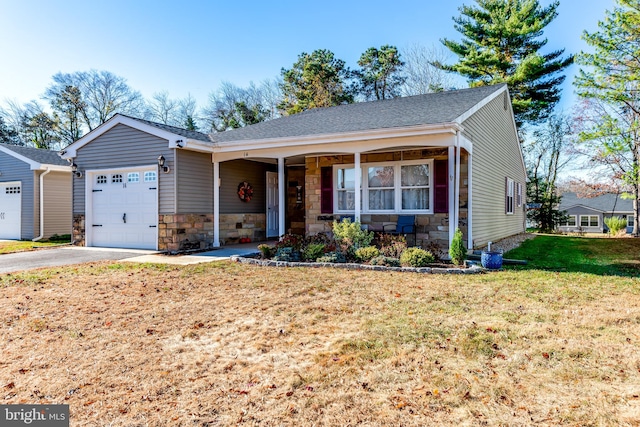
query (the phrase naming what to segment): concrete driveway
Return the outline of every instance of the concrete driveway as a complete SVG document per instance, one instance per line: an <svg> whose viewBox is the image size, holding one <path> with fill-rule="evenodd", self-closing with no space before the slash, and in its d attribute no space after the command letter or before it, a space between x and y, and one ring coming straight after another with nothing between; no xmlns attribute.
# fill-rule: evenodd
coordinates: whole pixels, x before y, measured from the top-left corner
<svg viewBox="0 0 640 427"><path fill-rule="evenodd" d="M51 267L77 264L96 261L111 260L119 260L141 256L156 253L152 251L125 249L89 248L84 247L64 246L65 247L41 249L34 251L0 255L0 274L20 271L43 267Z"/></svg>
<svg viewBox="0 0 640 427"><path fill-rule="evenodd" d="M89 262L106 260L143 263L154 263L186 265L224 260L236 255L246 255L259 253L257 247L258 243L231 245L214 250L190 255L179 255L171 256L160 254L155 251L148 250L100 248L89 247L67 246L42 249L34 251L0 255L0 274L9 273L43 267L51 267L78 264Z"/></svg>

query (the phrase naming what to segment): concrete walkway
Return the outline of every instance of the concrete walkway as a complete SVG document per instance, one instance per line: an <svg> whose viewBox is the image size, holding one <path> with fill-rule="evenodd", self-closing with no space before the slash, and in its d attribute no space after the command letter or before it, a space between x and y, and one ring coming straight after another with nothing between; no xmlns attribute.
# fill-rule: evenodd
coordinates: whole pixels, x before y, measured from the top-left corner
<svg viewBox="0 0 640 427"><path fill-rule="evenodd" d="M260 252L257 248L258 245L265 242L254 242L245 244L229 245L205 252L196 253L192 255L175 255L153 254L147 254L130 258L122 259L123 262L152 263L156 263L180 265L187 265L224 260L228 260L232 256L237 256L259 254Z"/></svg>

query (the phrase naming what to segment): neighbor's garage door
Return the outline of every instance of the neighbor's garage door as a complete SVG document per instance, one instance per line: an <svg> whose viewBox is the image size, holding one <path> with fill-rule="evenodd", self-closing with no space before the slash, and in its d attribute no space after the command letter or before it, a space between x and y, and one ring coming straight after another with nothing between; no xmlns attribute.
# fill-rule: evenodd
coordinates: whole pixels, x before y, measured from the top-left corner
<svg viewBox="0 0 640 427"><path fill-rule="evenodd" d="M87 202L91 206L90 221L86 226L91 228L88 246L151 249L157 249L157 225L158 221L157 174L155 168L138 168L124 171L92 173L87 178L92 182Z"/></svg>
<svg viewBox="0 0 640 427"><path fill-rule="evenodd" d="M0 239L21 239L21 182L6 182L0 184Z"/></svg>

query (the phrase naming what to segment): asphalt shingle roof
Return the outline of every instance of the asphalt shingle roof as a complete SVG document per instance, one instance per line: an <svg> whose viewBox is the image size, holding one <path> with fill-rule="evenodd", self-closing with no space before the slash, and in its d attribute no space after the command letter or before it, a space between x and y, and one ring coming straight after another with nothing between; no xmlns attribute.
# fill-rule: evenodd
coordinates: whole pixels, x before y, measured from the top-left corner
<svg viewBox="0 0 640 427"><path fill-rule="evenodd" d="M505 84L434 93L379 101L365 102L308 110L301 113L211 135L212 141L220 143L239 141L341 133L444 123L450 123L472 108L489 95L503 88Z"/></svg>
<svg viewBox="0 0 640 427"><path fill-rule="evenodd" d="M206 134L201 132L189 130L177 127L151 121L121 114L121 116L128 117L135 120L178 135L188 138L207 142L211 142L211 138Z"/></svg>
<svg viewBox="0 0 640 427"><path fill-rule="evenodd" d="M68 162L60 157L56 151L21 146L8 144L3 144L2 146L33 161L43 164L53 165L68 166Z"/></svg>
<svg viewBox="0 0 640 427"><path fill-rule="evenodd" d="M633 212L633 201L630 199L622 199L621 195L610 193L594 197L580 197L575 193L563 193L559 209L560 210L566 210L577 205L582 205L603 212L611 212L615 209L616 212Z"/></svg>

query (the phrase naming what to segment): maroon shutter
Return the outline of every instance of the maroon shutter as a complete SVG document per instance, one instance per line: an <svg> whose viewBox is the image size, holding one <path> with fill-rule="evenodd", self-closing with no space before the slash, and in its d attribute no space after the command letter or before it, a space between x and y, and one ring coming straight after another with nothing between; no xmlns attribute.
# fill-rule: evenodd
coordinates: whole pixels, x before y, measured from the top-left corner
<svg viewBox="0 0 640 427"><path fill-rule="evenodd" d="M448 197L448 160L434 160L434 213L447 213L449 204Z"/></svg>
<svg viewBox="0 0 640 427"><path fill-rule="evenodd" d="M330 167L321 167L321 213L326 214L333 213L333 168L329 166Z"/></svg>

